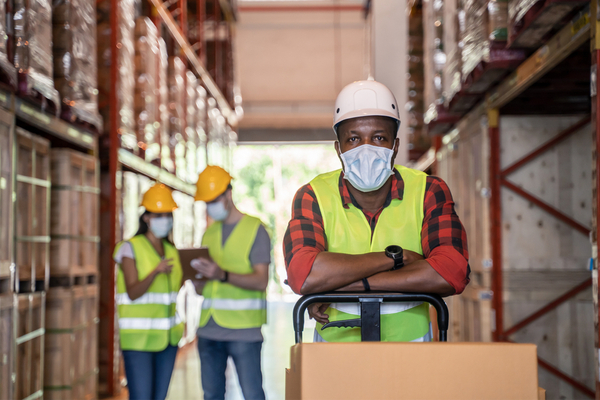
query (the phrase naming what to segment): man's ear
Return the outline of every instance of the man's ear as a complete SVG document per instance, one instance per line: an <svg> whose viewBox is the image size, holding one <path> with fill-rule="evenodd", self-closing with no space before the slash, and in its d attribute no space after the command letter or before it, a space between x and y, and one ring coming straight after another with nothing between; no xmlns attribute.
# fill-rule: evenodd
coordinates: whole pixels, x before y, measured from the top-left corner
<svg viewBox="0 0 600 400"><path fill-rule="evenodd" d="M342 168L343 170L344 166L343 162L341 158L341 150L339 141L335 141L334 144L334 146L341 164L342 164Z"/></svg>

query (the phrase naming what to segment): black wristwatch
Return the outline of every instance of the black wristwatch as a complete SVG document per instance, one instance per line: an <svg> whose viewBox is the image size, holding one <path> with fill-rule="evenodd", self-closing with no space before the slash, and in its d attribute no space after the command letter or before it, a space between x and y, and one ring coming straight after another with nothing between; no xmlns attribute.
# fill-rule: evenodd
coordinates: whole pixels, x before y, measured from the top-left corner
<svg viewBox="0 0 600 400"><path fill-rule="evenodd" d="M391 270L395 270L399 269L404 266L403 255L403 248L397 245L390 245L385 248L385 252L386 256L393 259L394 261L394 266Z"/></svg>
<svg viewBox="0 0 600 400"><path fill-rule="evenodd" d="M225 273L224 277L221 279L219 279L219 281L225 283L223 282L227 282L229 277L229 273L228 271L224 271Z"/></svg>

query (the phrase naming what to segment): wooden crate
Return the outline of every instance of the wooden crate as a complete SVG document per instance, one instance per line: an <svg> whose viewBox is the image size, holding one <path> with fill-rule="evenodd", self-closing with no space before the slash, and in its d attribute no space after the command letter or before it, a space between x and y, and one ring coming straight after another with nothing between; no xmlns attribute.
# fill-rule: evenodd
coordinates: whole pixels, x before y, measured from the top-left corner
<svg viewBox="0 0 600 400"><path fill-rule="evenodd" d="M0 399L12 399L14 394L14 385L12 378L15 368L15 356L16 350L15 343L15 306L16 302L13 294L0 295Z"/></svg>
<svg viewBox="0 0 600 400"><path fill-rule="evenodd" d="M16 132L16 195L18 200L15 204L16 218L15 228L16 240L16 248L15 261L17 265L17 277L20 282L19 291L35 291L35 281L45 281L47 277L49 246L50 239L49 230L50 182L50 142L17 127Z"/></svg>
<svg viewBox="0 0 600 400"><path fill-rule="evenodd" d="M11 274L10 267L12 262L13 250L13 203L12 199L13 195L13 140L12 127L0 123L0 279L5 279L10 278ZM8 289L0 285L0 293L4 292Z"/></svg>
<svg viewBox="0 0 600 400"><path fill-rule="evenodd" d="M98 270L99 217L98 201L99 193L98 162L96 158L76 151L65 149L53 150L51 166L52 173L51 226L52 239L50 249L50 277L71 277L97 274Z"/></svg>
<svg viewBox="0 0 600 400"><path fill-rule="evenodd" d="M82 285L63 288L51 288L48 293L48 299L46 311L47 325L45 356L44 395L46 399L59 399L63 400L74 399L96 399L97 383L97 312L98 290L97 285Z"/></svg>
<svg viewBox="0 0 600 400"><path fill-rule="evenodd" d="M16 380L15 387L15 398L19 400L27 398L30 399L43 397L44 328L45 304L45 292L22 294L17 296L18 300L18 308L16 328L17 332Z"/></svg>

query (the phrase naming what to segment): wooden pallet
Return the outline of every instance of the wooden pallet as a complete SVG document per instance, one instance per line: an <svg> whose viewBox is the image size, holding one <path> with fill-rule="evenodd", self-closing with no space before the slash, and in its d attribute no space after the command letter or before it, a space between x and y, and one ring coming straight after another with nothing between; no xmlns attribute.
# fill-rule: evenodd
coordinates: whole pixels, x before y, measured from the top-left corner
<svg viewBox="0 0 600 400"><path fill-rule="evenodd" d="M12 262L13 246L13 233L12 229L13 223L13 203L12 199L13 185L13 137L11 127L0 123L0 281L10 278L11 274L10 267ZM0 293L6 292L4 285L0 282Z"/></svg>
<svg viewBox="0 0 600 400"><path fill-rule="evenodd" d="M50 265L50 277L73 278L71 284L83 276L96 275L98 270L99 222L99 175L98 160L91 156L69 149L53 150L51 165L52 175L51 224Z"/></svg>
<svg viewBox="0 0 600 400"><path fill-rule="evenodd" d="M16 195L18 200L15 204L16 220L15 228L16 242L16 250L15 259L19 284L17 290L22 291L36 291L36 281L45 281L47 274L49 246L50 239L49 232L50 180L50 141L34 135L20 128L16 128Z"/></svg>
<svg viewBox="0 0 600 400"><path fill-rule="evenodd" d="M83 399L94 399L97 395L97 334L98 312L98 285L93 285L64 288L51 288L48 292L46 312L47 327L45 341L44 395L46 399L74 400Z"/></svg>
<svg viewBox="0 0 600 400"><path fill-rule="evenodd" d="M45 292L32 294L22 294L17 296L18 300L17 308L18 308L16 327L17 333L16 375L15 394L15 399L35 398L39 398L43 396L43 364L44 342L44 318Z"/></svg>
<svg viewBox="0 0 600 400"><path fill-rule="evenodd" d="M12 399L14 395L14 385L12 378L15 368L15 355L16 351L15 344L15 326L14 322L15 314L15 297L11 294L0 295L0 360L3 360L0 363L0 399Z"/></svg>

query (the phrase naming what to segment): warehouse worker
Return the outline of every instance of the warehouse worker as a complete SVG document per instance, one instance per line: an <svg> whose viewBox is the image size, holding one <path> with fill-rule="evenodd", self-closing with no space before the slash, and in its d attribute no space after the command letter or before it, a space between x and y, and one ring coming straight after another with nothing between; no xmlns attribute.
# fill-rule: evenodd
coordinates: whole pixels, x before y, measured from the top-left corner
<svg viewBox="0 0 600 400"><path fill-rule="evenodd" d="M113 258L119 265L117 280L117 298L121 349L123 354L130 399L151 400L162 400L166 398L175 360L179 342L183 334L183 324L178 321L176 310L176 302L177 294L182 284L182 271L178 251L168 238L173 226L173 218L172 213L177 207L170 190L165 185L157 183L143 195L142 205L146 209L139 221L139 230L132 239L118 244Z"/></svg>
<svg viewBox="0 0 600 400"><path fill-rule="evenodd" d="M204 296L198 332L198 347L201 363L201 377L205 400L223 400L225 395L225 373L227 360L230 355L234 361L243 395L246 400L258 400L265 399L262 383L261 360L262 335L261 326L266 323L266 294L271 248L269 235L259 219L241 213L236 207L232 199L231 175L219 166L208 166L198 177L195 200L206 202L208 215L214 222L208 228L202 240L202 245L208 247L210 259L199 259L200 264L195 268L209 281L205 284L196 282L197 291Z"/></svg>
<svg viewBox="0 0 600 400"><path fill-rule="evenodd" d="M436 293L445 296L462 292L469 281L469 272L466 233L454 209L454 205L448 186L440 179L393 163L400 144L397 134L400 123L398 106L392 92L383 84L370 80L351 83L340 91L335 105L333 129L337 136L335 147L344 169L320 175L298 190L293 201L292 217L284 238L284 250L289 284L296 293L306 294L336 290L416 292ZM381 308L381 333L383 341L429 341L431 336L428 305L420 303L384 303ZM309 307L309 315L318 322L314 341L360 341L360 328L329 328L321 330L322 324L332 321L359 318L358 304L316 304Z"/></svg>

